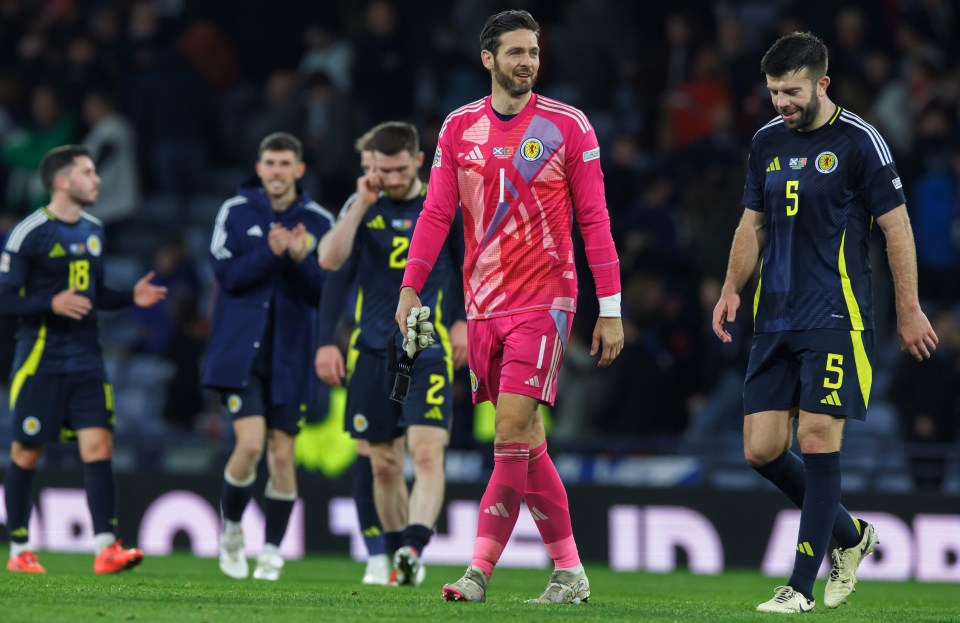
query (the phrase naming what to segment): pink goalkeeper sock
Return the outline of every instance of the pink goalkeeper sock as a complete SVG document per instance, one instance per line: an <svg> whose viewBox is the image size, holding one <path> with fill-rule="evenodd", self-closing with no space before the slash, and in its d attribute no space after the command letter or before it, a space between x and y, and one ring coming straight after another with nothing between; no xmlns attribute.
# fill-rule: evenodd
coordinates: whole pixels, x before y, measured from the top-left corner
<svg viewBox="0 0 960 623"><path fill-rule="evenodd" d="M524 497L529 510L539 530L548 552L558 569L574 568L581 563L572 531L567 494L555 466L547 452L547 444L545 442L530 452L530 456Z"/></svg>
<svg viewBox="0 0 960 623"><path fill-rule="evenodd" d="M494 469L484 494L481 499L477 536L471 565L478 567L489 577L514 529L517 519L527 477L529 454L529 447L527 443L503 443L494 445Z"/></svg>

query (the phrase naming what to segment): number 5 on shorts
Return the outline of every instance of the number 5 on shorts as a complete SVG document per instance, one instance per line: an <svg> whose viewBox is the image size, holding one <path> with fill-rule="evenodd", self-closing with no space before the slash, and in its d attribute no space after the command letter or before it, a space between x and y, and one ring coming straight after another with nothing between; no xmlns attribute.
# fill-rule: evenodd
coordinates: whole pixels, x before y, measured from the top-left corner
<svg viewBox="0 0 960 623"><path fill-rule="evenodd" d="M836 381L831 380L830 376L825 376L823 386L828 389L838 389L842 386L843 378L843 371L842 367L843 361L843 355L830 353L828 356L825 370L829 373L836 373Z"/></svg>

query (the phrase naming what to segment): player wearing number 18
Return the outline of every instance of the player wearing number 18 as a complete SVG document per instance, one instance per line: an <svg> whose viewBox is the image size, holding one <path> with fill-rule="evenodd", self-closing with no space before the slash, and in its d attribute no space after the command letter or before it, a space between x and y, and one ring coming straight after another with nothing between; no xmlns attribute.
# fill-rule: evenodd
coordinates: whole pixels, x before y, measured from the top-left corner
<svg viewBox="0 0 960 623"><path fill-rule="evenodd" d="M898 328L902 348L918 359L928 358L938 340L919 304L915 247L901 183L889 150L880 133L855 114L833 103L828 96L827 48L810 33L793 33L777 40L760 62L777 116L758 131L751 143L743 201L746 208L734 237L725 283L713 314L713 330L724 343L732 339L724 324L733 321L740 305L740 293L761 259L760 282L752 298L755 329L744 389L744 450L747 461L802 510L792 576L758 611L790 613L814 609L813 584L832 535L838 546L830 552L834 564L823 595L826 608L838 607L854 589L858 564L878 543L875 528L852 517L840 504L840 438L847 418L865 420L872 382L873 312L868 242L874 220L884 232L895 289ZM793 423L796 418L802 459L790 451Z"/></svg>
<svg viewBox="0 0 960 623"><path fill-rule="evenodd" d="M66 145L47 152L40 165L41 179L51 195L51 202L25 218L11 230L0 258L0 313L19 317L10 394L13 430L10 463L3 483L11 548L7 567L10 571L40 573L45 572L28 546L28 527L31 508L31 482L46 443L76 437L84 470L85 486L98 554L93 565L96 573L112 573L135 567L144 557L138 549L123 549L117 539L117 518L112 468L113 393L104 371L96 309L112 310L131 305L148 308L163 299L167 289L150 284L153 272L138 280L132 293L113 290L104 286L102 224L83 210L97 201L100 181L89 153L82 146Z"/></svg>

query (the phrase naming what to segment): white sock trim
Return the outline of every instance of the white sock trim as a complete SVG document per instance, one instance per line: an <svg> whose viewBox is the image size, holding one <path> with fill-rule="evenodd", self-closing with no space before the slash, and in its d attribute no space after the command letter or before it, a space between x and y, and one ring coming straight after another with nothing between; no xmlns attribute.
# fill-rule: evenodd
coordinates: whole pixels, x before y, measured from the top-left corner
<svg viewBox="0 0 960 623"><path fill-rule="evenodd" d="M14 558L18 556L24 552L30 550L29 542L21 543L11 541L10 546L10 558Z"/></svg>
<svg viewBox="0 0 960 623"><path fill-rule="evenodd" d="M270 543L265 543L262 550L262 554L275 555L280 556L280 551L278 546Z"/></svg>
<svg viewBox="0 0 960 623"><path fill-rule="evenodd" d="M96 551L98 554L114 543L117 539L116 535L107 531L106 533L99 533L94 535L94 539Z"/></svg>
<svg viewBox="0 0 960 623"><path fill-rule="evenodd" d="M251 486L256 481L256 471L247 479L243 481L239 481L233 478L229 473L229 468L225 466L224 473L224 478L227 483L235 487L242 488Z"/></svg>
<svg viewBox="0 0 960 623"><path fill-rule="evenodd" d="M267 483L264 494L265 497L282 501L295 501L298 495L296 490L291 493L281 493L274 489L271 478Z"/></svg>

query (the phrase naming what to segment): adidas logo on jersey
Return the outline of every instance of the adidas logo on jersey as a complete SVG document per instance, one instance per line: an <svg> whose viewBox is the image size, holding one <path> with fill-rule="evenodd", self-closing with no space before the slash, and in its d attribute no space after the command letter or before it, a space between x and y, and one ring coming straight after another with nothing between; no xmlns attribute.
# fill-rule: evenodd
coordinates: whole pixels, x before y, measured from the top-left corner
<svg viewBox="0 0 960 623"><path fill-rule="evenodd" d="M782 170L781 169L779 161L779 157L775 157L774 159L766 169L766 172L770 172Z"/></svg>
<svg viewBox="0 0 960 623"><path fill-rule="evenodd" d="M61 257L65 257L66 253L63 247L60 243L55 243L55 244L47 256L51 258Z"/></svg>
<svg viewBox="0 0 960 623"><path fill-rule="evenodd" d="M500 501L494 505L489 506L483 511L484 513L506 518L510 517L508 512L504 505Z"/></svg>
<svg viewBox="0 0 960 623"><path fill-rule="evenodd" d="M366 226L371 229L385 229L386 227L385 222L382 215L377 215L375 218L367 222Z"/></svg>
<svg viewBox="0 0 960 623"><path fill-rule="evenodd" d="M425 419L430 419L440 421L444 420L443 414L439 407L435 406L427 412L424 416Z"/></svg>
<svg viewBox="0 0 960 623"><path fill-rule="evenodd" d="M535 522L537 521L541 521L549 519L549 517L545 515L542 511L535 507L531 507L530 512Z"/></svg>
<svg viewBox="0 0 960 623"><path fill-rule="evenodd" d="M259 225L255 224L249 228L246 232L249 236L263 237L263 232Z"/></svg>
<svg viewBox="0 0 960 623"><path fill-rule="evenodd" d="M464 159L470 161L480 161L484 160L483 154L479 147L480 146L475 145L471 151L464 156Z"/></svg>
<svg viewBox="0 0 960 623"><path fill-rule="evenodd" d="M833 406L842 406L839 396L836 390L834 390L819 402L822 404L827 404Z"/></svg>
<svg viewBox="0 0 960 623"><path fill-rule="evenodd" d="M541 386L538 376L535 376L525 381L525 385L532 386L530 387L540 388Z"/></svg>

